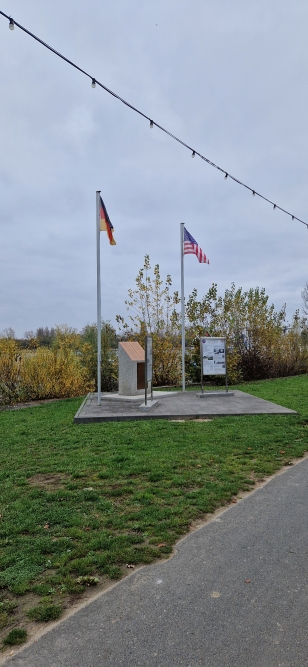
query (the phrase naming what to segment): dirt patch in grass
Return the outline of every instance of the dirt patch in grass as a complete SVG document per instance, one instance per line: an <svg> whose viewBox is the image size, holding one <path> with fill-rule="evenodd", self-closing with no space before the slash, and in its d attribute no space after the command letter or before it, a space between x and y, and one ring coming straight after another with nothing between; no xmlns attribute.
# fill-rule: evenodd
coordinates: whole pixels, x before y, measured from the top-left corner
<svg viewBox="0 0 308 667"><path fill-rule="evenodd" d="M33 401L23 402L12 404L13 405L0 404L0 411L11 410L17 410L25 408L29 408L38 407L38 406L56 402L63 400L64 399L55 398L52 398L48 399L40 399Z"/></svg>
<svg viewBox="0 0 308 667"><path fill-rule="evenodd" d="M64 474L59 473L50 473L48 474L38 474L34 475L28 479L30 486L38 487L42 488L46 488L50 490L54 490L59 488L63 488L65 483L69 478L69 476Z"/></svg>

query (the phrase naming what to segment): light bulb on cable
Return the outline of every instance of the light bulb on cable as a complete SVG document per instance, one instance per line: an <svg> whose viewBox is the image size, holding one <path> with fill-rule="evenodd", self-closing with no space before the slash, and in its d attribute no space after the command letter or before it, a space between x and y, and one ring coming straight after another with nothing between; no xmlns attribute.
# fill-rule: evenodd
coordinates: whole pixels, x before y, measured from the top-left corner
<svg viewBox="0 0 308 667"><path fill-rule="evenodd" d="M193 151L191 157L194 158L195 158L195 151Z"/></svg>
<svg viewBox="0 0 308 667"><path fill-rule="evenodd" d="M93 77L91 85L93 89L94 88L96 87L96 81Z"/></svg>
<svg viewBox="0 0 308 667"><path fill-rule="evenodd" d="M276 209L276 205L274 203L273 208L274 211Z"/></svg>
<svg viewBox="0 0 308 667"><path fill-rule="evenodd" d="M229 174L225 173L224 179L227 180L228 176L228 175Z"/></svg>
<svg viewBox="0 0 308 667"><path fill-rule="evenodd" d="M153 124L154 126L153 121L153 120L150 120L150 128L153 129Z"/></svg>
<svg viewBox="0 0 308 667"><path fill-rule="evenodd" d="M14 21L11 17L9 20L9 28L10 30L14 30L15 24L14 25Z"/></svg>
<svg viewBox="0 0 308 667"><path fill-rule="evenodd" d="M252 191L253 196L255 196L255 191Z"/></svg>

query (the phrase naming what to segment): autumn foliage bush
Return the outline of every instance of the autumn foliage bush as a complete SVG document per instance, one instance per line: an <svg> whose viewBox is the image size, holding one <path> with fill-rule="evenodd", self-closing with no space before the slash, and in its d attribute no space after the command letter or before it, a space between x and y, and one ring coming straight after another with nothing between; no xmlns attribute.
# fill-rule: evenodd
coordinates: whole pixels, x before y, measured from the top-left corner
<svg viewBox="0 0 308 667"><path fill-rule="evenodd" d="M58 327L54 346L50 349L43 347L39 347L35 350L20 350L16 341L0 338L0 403L9 404L39 399L72 397L81 395L92 389L93 385L86 367L82 365L78 349L76 334L66 327Z"/></svg>

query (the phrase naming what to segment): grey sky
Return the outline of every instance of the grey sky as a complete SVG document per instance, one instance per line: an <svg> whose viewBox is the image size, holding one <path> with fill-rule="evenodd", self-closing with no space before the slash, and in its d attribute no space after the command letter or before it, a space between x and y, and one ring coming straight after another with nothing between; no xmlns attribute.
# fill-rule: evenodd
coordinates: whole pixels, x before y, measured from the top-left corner
<svg viewBox="0 0 308 667"><path fill-rule="evenodd" d="M12 33L6 20L0 16L0 68L1 86L0 119L0 330L12 326L20 337L26 330L63 323L79 328L96 319L95 212L95 190L100 189L115 230L116 247L110 247L102 233L102 316L114 322L116 313L125 314L124 301L147 252L164 274L171 273L175 290L180 284L179 227L182 220L210 259L210 265L199 265L195 256L185 257L186 296L196 286L201 297L213 281L222 293L233 281L244 288L264 286L277 310L286 301L288 316L302 306L300 291L307 279L308 229L246 191L197 158L192 161L190 153L99 88L92 90L90 81L16 28ZM121 0L99 3L89 0L42 3L20 0L1 0L0 8L123 97L232 174L308 223L307 190L308 175L307 60L308 6L306 0L277 0L248 2L244 0Z"/></svg>

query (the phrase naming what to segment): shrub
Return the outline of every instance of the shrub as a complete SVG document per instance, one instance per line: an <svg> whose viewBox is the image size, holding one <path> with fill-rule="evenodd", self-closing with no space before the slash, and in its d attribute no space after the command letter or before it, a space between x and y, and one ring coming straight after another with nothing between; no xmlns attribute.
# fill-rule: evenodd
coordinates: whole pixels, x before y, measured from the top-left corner
<svg viewBox="0 0 308 667"><path fill-rule="evenodd" d="M43 347L34 351L24 350L19 350L15 341L0 338L0 403L7 404L38 399L55 398L62 398L79 396L95 388L89 377L87 369L83 366L75 348L78 339L69 332L67 334L60 328L56 337L54 346L50 349Z"/></svg>
<svg viewBox="0 0 308 667"><path fill-rule="evenodd" d="M14 340L4 338L0 338L0 403L7 404L11 403L17 400L18 391L17 391L20 375L21 356L16 341Z"/></svg>
<svg viewBox="0 0 308 667"><path fill-rule="evenodd" d="M87 575L85 576L81 576L76 579L77 583L78 583L83 586L95 586L99 583L99 579L96 577Z"/></svg>
<svg viewBox="0 0 308 667"><path fill-rule="evenodd" d="M63 611L61 605L51 604L40 604L35 607L31 609L27 612L27 616L32 620L39 622L48 622L53 620L57 620L61 615Z"/></svg>
<svg viewBox="0 0 308 667"><path fill-rule="evenodd" d="M118 386L118 364L116 352L118 342L116 332L113 326L108 322L102 321L101 330L101 387L102 391L115 391ZM97 390L97 324L87 324L81 332L80 359L83 366L88 374L89 380L93 382Z"/></svg>
<svg viewBox="0 0 308 667"><path fill-rule="evenodd" d="M3 612L3 610L0 614L0 629L4 628L7 624L8 620L8 616L7 612Z"/></svg>
<svg viewBox="0 0 308 667"><path fill-rule="evenodd" d="M19 628L13 628L3 640L3 644L8 646L13 645L21 644L25 642L27 638L27 631L23 629Z"/></svg>

